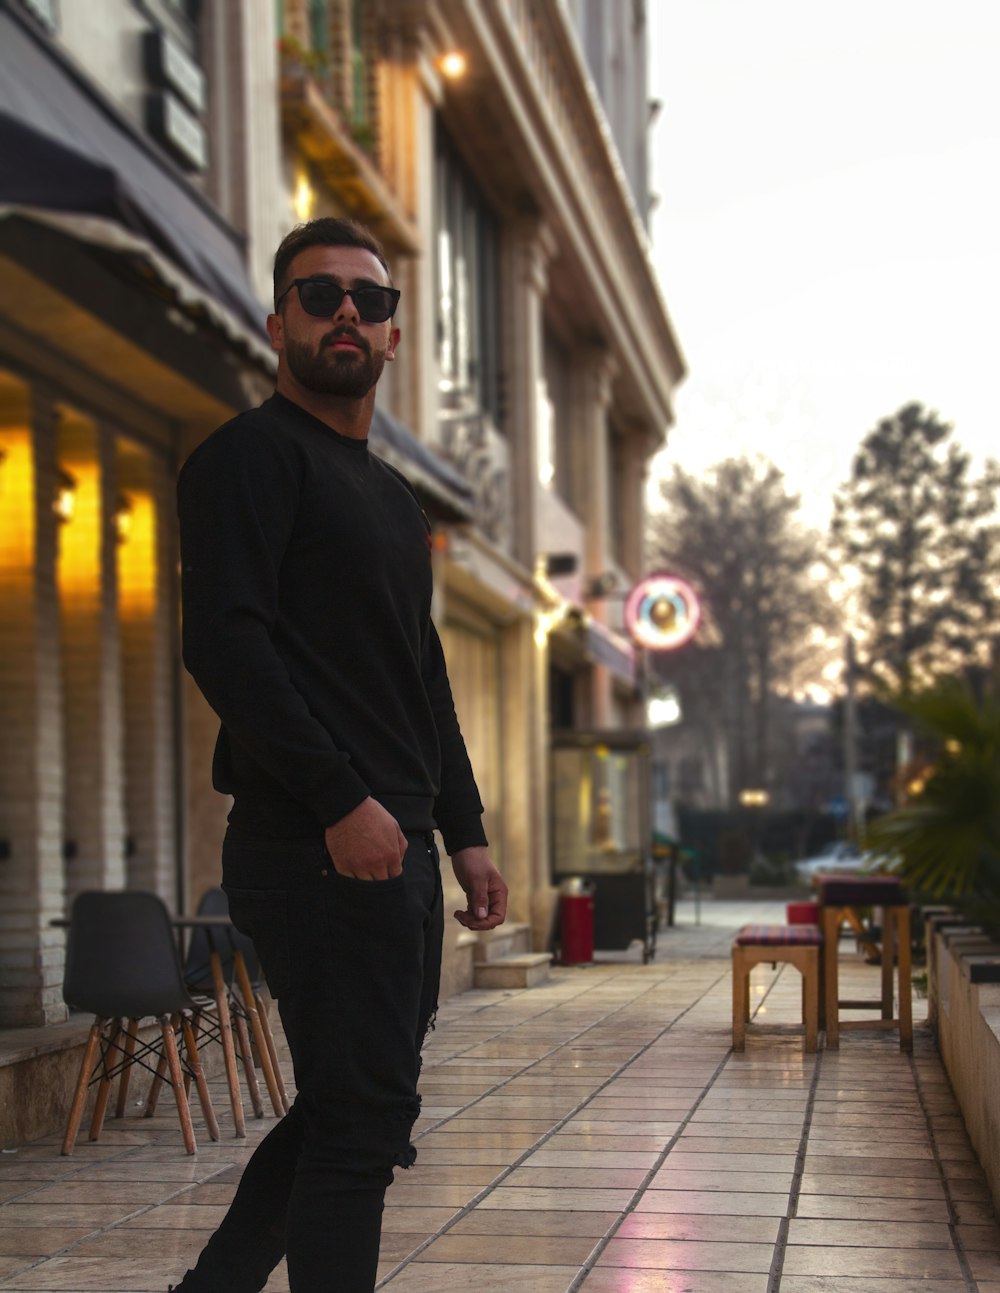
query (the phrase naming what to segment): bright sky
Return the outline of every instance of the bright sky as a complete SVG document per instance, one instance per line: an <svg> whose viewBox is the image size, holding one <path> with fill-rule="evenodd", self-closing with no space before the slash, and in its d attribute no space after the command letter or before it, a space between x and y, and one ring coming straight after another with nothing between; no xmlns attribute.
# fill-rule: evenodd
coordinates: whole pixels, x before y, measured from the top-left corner
<svg viewBox="0 0 1000 1293"><path fill-rule="evenodd" d="M690 373L676 397L677 421L658 466L676 462L695 472L728 455L762 452L785 472L790 488L802 494L808 521L825 526L834 488L847 477L854 450L878 419L915 399L955 424L958 440L977 455L1000 452L1000 3L994 0L701 0L650 0L650 94L664 105L652 132L652 185L660 200L652 221L655 261Z"/></svg>

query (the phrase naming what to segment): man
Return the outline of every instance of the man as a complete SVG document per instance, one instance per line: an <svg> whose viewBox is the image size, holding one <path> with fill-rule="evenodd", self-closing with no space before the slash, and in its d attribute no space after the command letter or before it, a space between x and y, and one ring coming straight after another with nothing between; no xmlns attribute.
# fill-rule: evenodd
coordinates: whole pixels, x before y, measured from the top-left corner
<svg viewBox="0 0 1000 1293"><path fill-rule="evenodd" d="M274 268L275 309L266 322L278 363L275 396L220 428L191 455L179 479L185 663L222 722L213 765L213 785L234 798L223 850L223 879L234 924L253 938L278 1007L294 1064L298 1098L252 1156L227 1217L177 1289L187 1293L253 1293L287 1251L291 1293L369 1293L375 1282L384 1192L396 1167L412 1164L420 1046L436 1005L442 938L441 886L433 830L440 831L469 905L454 916L470 930L491 930L505 919L507 888L490 859L481 821L482 807L457 720L438 634L431 621L430 525L406 479L368 451L377 380L400 342L392 317L398 300L379 241L353 222L322 218L292 230L277 251Z"/></svg>

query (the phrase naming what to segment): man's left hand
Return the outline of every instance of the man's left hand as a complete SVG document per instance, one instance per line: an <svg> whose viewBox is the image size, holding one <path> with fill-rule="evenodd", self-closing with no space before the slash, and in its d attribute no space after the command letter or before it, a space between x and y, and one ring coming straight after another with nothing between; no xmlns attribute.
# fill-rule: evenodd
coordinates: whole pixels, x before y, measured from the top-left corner
<svg viewBox="0 0 1000 1293"><path fill-rule="evenodd" d="M488 848L481 846L473 846L457 851L451 858L454 873L468 900L467 910L454 912L455 919L469 930L483 931L492 929L502 924L506 916L508 889L506 883L490 859Z"/></svg>

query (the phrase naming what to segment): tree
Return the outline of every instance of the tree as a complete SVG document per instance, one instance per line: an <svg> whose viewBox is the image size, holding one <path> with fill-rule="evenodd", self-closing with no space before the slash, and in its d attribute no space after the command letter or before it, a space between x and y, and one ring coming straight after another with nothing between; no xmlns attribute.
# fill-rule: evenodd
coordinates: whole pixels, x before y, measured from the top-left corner
<svg viewBox="0 0 1000 1293"><path fill-rule="evenodd" d="M855 576L858 589L858 660L863 678L904 695L936 675L987 662L997 605L998 529L995 520L1000 468L991 460L978 480L970 477L970 458L953 439L953 428L915 402L882 421L865 437L854 459L850 478L835 495L832 535L835 552Z"/></svg>
<svg viewBox="0 0 1000 1293"><path fill-rule="evenodd" d="M824 583L815 577L822 555L819 536L798 523L799 498L787 491L782 472L768 460L744 458L722 461L698 479L678 467L660 487L665 507L650 520L650 558L653 565L688 579L703 601L704 624L695 642L660 666L680 685L685 719L706 728L706 737L725 746L730 804L736 804L740 789L769 786L773 769L771 727L774 696L791 694L816 668L819 643L833 624L833 610Z"/></svg>
<svg viewBox="0 0 1000 1293"><path fill-rule="evenodd" d="M897 705L935 742L934 761L917 784L911 801L868 826L866 845L918 890L937 900L947 899L986 927L994 937L1000 937L1000 702L995 695L977 696L968 682L948 677L930 689L898 698Z"/></svg>

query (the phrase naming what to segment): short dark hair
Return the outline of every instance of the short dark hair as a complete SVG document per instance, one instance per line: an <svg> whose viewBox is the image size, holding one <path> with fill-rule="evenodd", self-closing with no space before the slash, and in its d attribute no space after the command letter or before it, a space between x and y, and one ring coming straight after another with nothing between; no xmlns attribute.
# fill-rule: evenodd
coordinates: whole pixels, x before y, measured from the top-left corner
<svg viewBox="0 0 1000 1293"><path fill-rule="evenodd" d="M341 246L358 247L371 252L385 269L391 285L392 280L383 246L377 237L366 227L352 219L329 217L322 217L296 226L286 235L275 253L273 271L273 282L275 301L280 296L290 264L301 251L313 246Z"/></svg>

